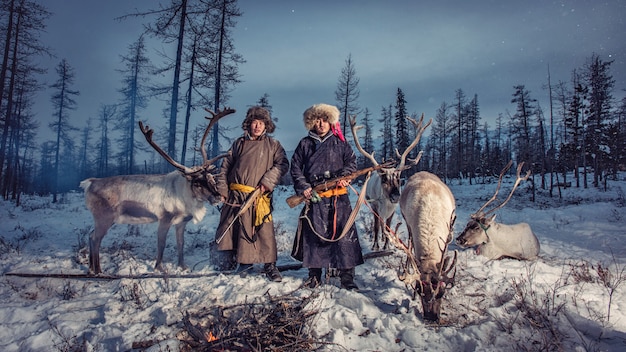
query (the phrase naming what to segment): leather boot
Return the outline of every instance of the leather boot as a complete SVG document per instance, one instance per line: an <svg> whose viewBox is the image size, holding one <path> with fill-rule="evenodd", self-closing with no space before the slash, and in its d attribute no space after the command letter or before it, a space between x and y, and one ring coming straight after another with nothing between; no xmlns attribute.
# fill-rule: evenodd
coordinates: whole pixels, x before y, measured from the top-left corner
<svg viewBox="0 0 626 352"><path fill-rule="evenodd" d="M353 268L349 268L351 269L341 269L339 270L339 274L341 285L341 287L347 290L353 290L357 291L359 290L358 286L354 283L355 269Z"/></svg>
<svg viewBox="0 0 626 352"><path fill-rule="evenodd" d="M282 277L279 270L278 269L275 264L276 263L266 263L264 267L264 270L269 280L275 282L280 282L282 281Z"/></svg>

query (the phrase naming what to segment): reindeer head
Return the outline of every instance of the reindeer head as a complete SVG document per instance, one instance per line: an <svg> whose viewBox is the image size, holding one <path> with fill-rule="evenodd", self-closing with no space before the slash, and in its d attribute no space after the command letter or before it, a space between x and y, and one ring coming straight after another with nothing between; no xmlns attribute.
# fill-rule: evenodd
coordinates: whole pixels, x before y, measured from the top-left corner
<svg viewBox="0 0 626 352"><path fill-rule="evenodd" d="M161 148L153 141L152 136L154 131L140 121L139 122L140 129L147 141L162 157L183 174L184 177L189 181L194 198L204 201L207 201L214 205L220 201L221 196L217 190L216 181L212 172L215 168L214 163L229 154L223 154L208 160L205 146L205 142L211 128L224 116L234 113L234 109L227 108L216 113L206 108L204 109L212 115L212 117L204 117L210 121L204 132L200 145L203 162L201 165L190 167L185 166L175 161Z"/></svg>
<svg viewBox="0 0 626 352"><path fill-rule="evenodd" d="M421 115L419 122L409 117L406 118L414 125L416 132L416 137L403 153L401 156L396 148L396 154L400 161L398 165L394 167L385 168L380 168L377 172L379 177L383 195L392 203L396 204L399 200L401 184L401 173L405 170L410 168L418 163L422 155L421 151L415 159L408 159L409 163L406 164L408 154L413 150L418 143L424 131L432 122L432 119L425 125L423 125L424 114ZM356 116L350 116L351 130L357 150L373 163L376 167L379 164L374 157L374 152L368 153L362 147L358 139L357 131L364 126L356 126Z"/></svg>
<svg viewBox="0 0 626 352"><path fill-rule="evenodd" d="M399 200L400 196L401 180L401 173L395 168L382 168L377 170L378 178L379 176L382 191L384 195L388 198L390 202L396 204Z"/></svg>
<svg viewBox="0 0 626 352"><path fill-rule="evenodd" d="M483 216L476 216L476 214L472 214L464 229L456 240L456 244L462 247L470 247L489 242L489 238L487 234L487 229L494 223L496 215L495 214L489 217Z"/></svg>
<svg viewBox="0 0 626 352"><path fill-rule="evenodd" d="M514 192L519 185L521 181L527 180L530 175L530 169L523 178L520 174L524 163L520 163L517 168L517 175L516 180L508 196L504 201L485 212L485 208L495 200L501 186L503 177L512 165L512 161L510 161L501 171L495 193L476 213L470 215L470 219L461 233L456 240L457 244L462 247L471 247L489 242L488 230L495 222L496 215L492 213L504 206L511 198Z"/></svg>
<svg viewBox="0 0 626 352"><path fill-rule="evenodd" d="M441 306L445 292L453 286L456 272L449 274L455 267L457 257L457 253L455 250L453 259L447 255L438 267L438 271L429 273L421 274L419 282L414 286L416 295L419 295L421 300L424 319L429 321L438 322L440 318Z"/></svg>

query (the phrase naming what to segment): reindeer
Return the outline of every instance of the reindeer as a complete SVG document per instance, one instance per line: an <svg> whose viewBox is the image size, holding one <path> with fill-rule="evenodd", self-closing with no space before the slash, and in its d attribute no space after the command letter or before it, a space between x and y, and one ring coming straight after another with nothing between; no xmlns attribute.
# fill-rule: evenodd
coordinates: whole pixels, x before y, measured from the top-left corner
<svg viewBox="0 0 626 352"><path fill-rule="evenodd" d="M399 164L395 167L381 168L371 175L366 191L366 198L371 206L374 213L374 227L373 250L379 250L379 231L385 238L383 249L388 249L388 235L391 222L400 197L401 177L401 173L406 170L417 164L422 156L421 151L416 159L409 159L409 163L406 164L407 157L410 152L418 143L424 130L432 123L432 119L429 123L422 127L424 116L422 113L420 121L407 117L416 129L416 137L403 153L401 156L397 149L396 153L400 160ZM373 165L378 166L379 164L374 157L374 152L368 153L363 149L358 140L357 131L364 126L356 126L356 116L350 116L351 131L357 148Z"/></svg>
<svg viewBox="0 0 626 352"><path fill-rule="evenodd" d="M142 224L158 222L156 270L163 271L162 260L167 234L171 226L175 226L179 267L186 268L183 257L185 225L191 220L196 223L202 220L206 212L204 200L216 205L220 200L213 174L209 172L216 167L212 164L226 155L221 155L209 160L204 147L209 130L221 118L236 111L228 108L218 113L205 109L213 117L205 117L210 120L201 141L201 150L204 162L200 166L187 167L175 161L152 140L153 130L139 122L139 126L148 143L167 161L178 170L166 174L156 175L122 175L103 178L89 178L79 183L85 192L86 205L93 215L95 226L89 238L89 271L92 275L101 273L99 254L101 241L113 224Z"/></svg>
<svg viewBox="0 0 626 352"><path fill-rule="evenodd" d="M527 223L521 223L513 225L500 224L495 222L496 215L489 215L501 208L510 200L515 190L521 182L527 180L530 175L530 169L523 178L520 174L524 163L520 163L517 168L517 176L512 189L504 201L488 211L483 210L495 200L501 186L503 176L513 164L511 160L500 173L495 193L476 213L470 215L470 219L462 233L456 238L456 243L462 247L470 247L477 246L476 253L484 256L490 259L513 258L520 260L533 260L537 258L540 250L539 241Z"/></svg>
<svg viewBox="0 0 626 352"><path fill-rule="evenodd" d="M400 209L408 230L413 250L407 250L407 265L400 279L412 287L415 294L420 294L424 320L438 322L440 318L441 305L445 292L454 285L456 270L450 273L455 267L457 255L456 250L452 259L447 254L448 244L453 240L453 229L455 218L455 199L449 188L434 174L423 171L417 173L410 177L403 190L400 197Z"/></svg>

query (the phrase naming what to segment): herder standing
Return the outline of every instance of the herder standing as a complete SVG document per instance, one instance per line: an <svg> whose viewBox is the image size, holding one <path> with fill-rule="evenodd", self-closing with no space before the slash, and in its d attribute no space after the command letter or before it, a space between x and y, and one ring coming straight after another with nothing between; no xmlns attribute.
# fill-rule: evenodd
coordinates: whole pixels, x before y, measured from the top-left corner
<svg viewBox="0 0 626 352"><path fill-rule="evenodd" d="M348 181L342 180L337 187L318 194L312 191L312 187L329 179L348 175L356 171L356 157L351 147L345 140L338 124L340 111L334 106L323 104L316 104L307 109L303 115L305 128L310 131L307 136L300 140L292 158L290 171L293 179L295 192L306 197L307 201L302 211L292 253L294 258L303 262L303 266L309 268L308 286L312 288L321 283L322 268L338 268L342 288L350 290L358 290L358 286L354 283L355 267L363 263L362 252L356 229L352 223L348 232L341 238L342 233L352 210L347 190Z"/></svg>
<svg viewBox="0 0 626 352"><path fill-rule="evenodd" d="M275 126L267 109L257 106L249 109L242 124L244 134L235 141L230 149L230 153L222 162L220 177L217 178L217 186L224 202L216 235L219 251L234 251L239 265L237 271L244 275L252 268L254 263L264 263L264 272L271 281L280 282L282 278L276 266L277 254L277 247L272 216L272 191L289 169L289 163L284 150L279 141L267 135L274 132ZM262 193L248 210L236 218L241 206L258 187Z"/></svg>

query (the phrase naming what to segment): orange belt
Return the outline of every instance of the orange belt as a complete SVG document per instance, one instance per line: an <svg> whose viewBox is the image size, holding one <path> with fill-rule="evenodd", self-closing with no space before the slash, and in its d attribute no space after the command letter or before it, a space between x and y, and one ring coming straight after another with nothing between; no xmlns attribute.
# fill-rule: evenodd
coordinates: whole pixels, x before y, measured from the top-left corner
<svg viewBox="0 0 626 352"><path fill-rule="evenodd" d="M348 192L346 187L341 187L339 188L335 188L324 191L318 192L318 195L323 198L347 194Z"/></svg>

